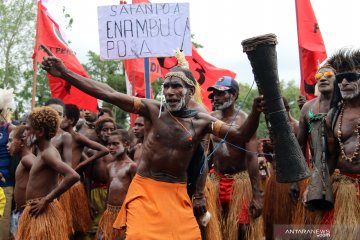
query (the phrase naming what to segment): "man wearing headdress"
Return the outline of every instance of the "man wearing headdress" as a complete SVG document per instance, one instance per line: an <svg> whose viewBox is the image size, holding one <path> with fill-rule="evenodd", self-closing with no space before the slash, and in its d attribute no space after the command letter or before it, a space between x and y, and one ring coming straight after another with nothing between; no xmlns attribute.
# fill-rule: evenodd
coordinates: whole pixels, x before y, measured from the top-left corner
<svg viewBox="0 0 360 240"><path fill-rule="evenodd" d="M299 128L297 138L300 146L305 157L307 156L307 144L309 143L311 155L310 168L314 170L313 165L317 162L321 162L322 152L325 146L321 145L322 141L321 139L325 130L326 115L330 109L330 105L333 93L335 77L335 69L330 66L327 61L319 67L314 77L317 82L316 87L317 97L305 103L301 109L301 113L299 121ZM295 217L298 218L294 220L293 224L318 224L321 220L321 212L312 210L312 212L303 209L302 214L298 213ZM310 179L306 179L299 182L298 191L301 193L297 196L301 196L309 183ZM322 171L317 171L312 174L318 174ZM297 201L299 199L292 199ZM310 205L306 206L310 208ZM325 179L321 176L323 180Z"/></svg>
<svg viewBox="0 0 360 240"><path fill-rule="evenodd" d="M257 128L262 105L261 98L256 98L253 105L253 109L245 123L240 127L234 126L230 127L219 120L207 114L187 108L190 98L194 95L196 82L192 74L189 70L179 67L174 68L166 75L163 85L163 101L159 102L151 99L141 99L117 92L106 84L93 81L76 74L65 67L60 59L56 58L48 49L44 48L50 56L44 59L43 68L51 74L62 78L79 89L95 97L113 104L128 112L136 113L144 117L145 129L145 135L143 145L143 155L136 174L132 181L125 200L114 227L119 228L126 228L126 239L169 239L173 238L190 239L201 239L199 228L193 215L201 215L206 213L204 194L204 180L205 174L195 182L195 191L191 202L187 193L186 185L187 179L187 169L194 153L205 134L210 133L222 138L227 134L229 141L234 140L244 142L249 141L254 134ZM206 163L201 171L207 171ZM197 206L193 211L192 204Z"/></svg>
<svg viewBox="0 0 360 240"><path fill-rule="evenodd" d="M360 49L341 49L328 59L328 63L336 70L336 79L334 83L334 91L332 104L332 108L328 114L327 119L329 154L328 164L329 170L332 175L332 183L335 201L334 209L324 216L323 222L327 224L333 224L334 229L331 236L335 239L342 239L345 237L348 239L358 239L360 232L360 201L359 197L360 161Z"/></svg>
<svg viewBox="0 0 360 240"><path fill-rule="evenodd" d="M256 153L258 148L256 134L254 134L248 143L240 141L233 144L223 143L221 138L212 135L215 148L213 155L214 166L210 171L212 180L216 189L221 206L219 210L220 219L218 220L222 223L223 239L245 239L247 234L249 239L262 237L261 223L255 226L255 220L261 213L263 202L263 197L260 188L257 154ZM235 108L235 104L239 94L239 86L235 79L228 76L224 76L219 79L214 86L209 87L207 90L212 92L209 96L213 101L213 107L215 110L210 114L230 125L242 126L247 117L246 113ZM256 228L254 233L248 230Z"/></svg>

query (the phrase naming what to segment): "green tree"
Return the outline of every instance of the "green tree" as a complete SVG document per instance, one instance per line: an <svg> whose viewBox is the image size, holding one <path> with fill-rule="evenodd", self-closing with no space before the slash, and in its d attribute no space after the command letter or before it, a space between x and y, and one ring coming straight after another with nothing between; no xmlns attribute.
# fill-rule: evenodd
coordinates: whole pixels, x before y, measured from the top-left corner
<svg viewBox="0 0 360 240"><path fill-rule="evenodd" d="M292 115L295 119L299 119L300 113L296 100L297 100L299 93L299 88L295 84L294 80L286 82L283 79L280 83L280 88L282 95L286 97L289 103L291 116ZM240 90L239 97L237 101L237 106L243 111L247 113L251 111L253 100L258 95L258 91L254 83L250 85L246 83L244 84L240 83ZM269 135L268 130L266 124L264 115L262 113L260 120L259 127L257 131L258 138L268 137Z"/></svg>
<svg viewBox="0 0 360 240"><path fill-rule="evenodd" d="M100 82L105 83L112 87L114 89L119 92L126 93L125 75L123 74L121 61L116 60L102 61L99 55L89 50L88 55L88 62L84 66L87 72L91 77L91 78ZM128 113L113 105L105 102L103 102L103 107L109 107L112 111L114 113L114 117L117 123L121 124L122 126L127 127L128 125L129 117Z"/></svg>
<svg viewBox="0 0 360 240"><path fill-rule="evenodd" d="M35 11L36 1L30 0L0 0L0 24L1 28L0 35L0 87L10 87L15 89L15 100L20 109L23 109L23 104L29 99L26 99L27 95L18 94L24 87L24 83L32 80L32 75L28 73L32 68L31 50L34 46L35 32L35 21L36 13Z"/></svg>
<svg viewBox="0 0 360 240"><path fill-rule="evenodd" d="M23 72L24 79L28 79L22 83L24 87L18 93L19 98L17 103L18 107L18 111L22 113L28 110L31 104L33 84L33 69L30 69ZM36 100L36 106L43 106L48 99L51 98L51 93L48 81L47 73L45 70L41 69L39 63L37 67L36 88L35 98Z"/></svg>

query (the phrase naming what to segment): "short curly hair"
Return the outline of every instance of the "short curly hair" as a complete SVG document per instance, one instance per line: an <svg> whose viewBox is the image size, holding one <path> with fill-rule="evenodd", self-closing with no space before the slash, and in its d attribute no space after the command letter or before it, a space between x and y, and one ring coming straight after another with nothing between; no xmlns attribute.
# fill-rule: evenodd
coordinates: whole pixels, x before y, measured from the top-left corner
<svg viewBox="0 0 360 240"><path fill-rule="evenodd" d="M31 111L31 112L28 117L28 121L31 127L32 127L36 130L39 130L44 129L45 139L49 140L55 136L60 124L60 119L58 114L55 110L50 107L38 107Z"/></svg>
<svg viewBox="0 0 360 240"><path fill-rule="evenodd" d="M105 123L109 122L114 124L115 128L116 126L116 124L114 119L110 117L105 117L99 120L95 123L95 131L98 135L100 133Z"/></svg>

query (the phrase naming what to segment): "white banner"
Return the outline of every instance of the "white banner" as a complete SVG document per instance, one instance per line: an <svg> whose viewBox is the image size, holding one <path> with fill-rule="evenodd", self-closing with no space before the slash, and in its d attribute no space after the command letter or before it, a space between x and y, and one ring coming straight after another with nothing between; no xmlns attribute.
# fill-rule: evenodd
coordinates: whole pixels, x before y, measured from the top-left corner
<svg viewBox="0 0 360 240"><path fill-rule="evenodd" d="M191 55L192 48L190 27L189 14L189 3L156 3L152 4L126 4L107 6L98 6L98 20L100 44L100 57L105 60L116 59L125 59L151 57L161 57L174 56L174 50L178 48L183 50L186 56Z"/></svg>

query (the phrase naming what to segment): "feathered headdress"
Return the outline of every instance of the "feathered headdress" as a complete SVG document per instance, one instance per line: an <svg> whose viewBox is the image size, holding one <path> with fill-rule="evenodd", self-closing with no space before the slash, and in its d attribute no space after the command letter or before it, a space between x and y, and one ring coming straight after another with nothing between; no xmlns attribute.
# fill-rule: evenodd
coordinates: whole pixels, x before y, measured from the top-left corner
<svg viewBox="0 0 360 240"><path fill-rule="evenodd" d="M0 87L0 114L3 119L7 121L11 120L10 119L11 113L15 108L14 100L14 96L13 92L15 90L11 88L7 89L6 88L2 89Z"/></svg>
<svg viewBox="0 0 360 240"><path fill-rule="evenodd" d="M178 70L179 71L174 70L167 73L165 77L170 77L174 76L179 78L183 80L187 85L192 86L195 88L194 96L194 100L198 103L203 105L203 103L201 93L201 89L199 84L194 78L189 68L189 63L188 63L182 50L176 48L175 52L175 56L178 62L177 67L179 67L185 69L190 73L185 75L184 71ZM160 109L162 109L163 101L164 103L165 99L163 95L163 84L161 87L160 105ZM161 114L161 110L158 117L160 118Z"/></svg>
<svg viewBox="0 0 360 240"><path fill-rule="evenodd" d="M185 57L184 53L180 49L176 49L175 52L175 57L176 57L178 62L178 66L189 70L189 64ZM200 104L203 104L201 93L201 88L199 84L196 80L190 81L192 80L188 81L185 80L189 85L194 86L195 89L194 98L195 101ZM183 77L182 79L184 80Z"/></svg>

